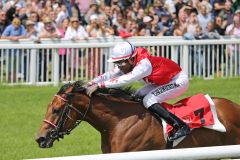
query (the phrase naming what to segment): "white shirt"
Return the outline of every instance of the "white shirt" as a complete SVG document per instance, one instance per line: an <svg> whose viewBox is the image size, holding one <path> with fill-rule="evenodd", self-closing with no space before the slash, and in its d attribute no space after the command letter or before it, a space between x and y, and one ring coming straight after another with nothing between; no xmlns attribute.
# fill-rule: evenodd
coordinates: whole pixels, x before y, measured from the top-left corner
<svg viewBox="0 0 240 160"><path fill-rule="evenodd" d="M76 30L70 26L71 27L68 27L65 34L64 39L69 40L74 40L86 38L88 37L88 34L82 26L79 26L77 30Z"/></svg>
<svg viewBox="0 0 240 160"><path fill-rule="evenodd" d="M229 35L231 35L240 36L240 27L236 28L238 27L235 27L234 26L234 24L230 24L232 25L227 26L226 30L226 34ZM233 31L231 34L230 32L232 29L234 30ZM233 29L233 28L233 27L235 28Z"/></svg>
<svg viewBox="0 0 240 160"><path fill-rule="evenodd" d="M125 74L117 67L115 67L113 71L104 73L104 74L97 77L92 81L95 83L99 83L97 84L103 87L110 88L122 87L121 86L129 84L135 81L139 81L144 82L141 80L145 77L146 77L151 74L152 70L152 65L150 61L146 58L144 59L143 59L134 67L132 71L126 74Z"/></svg>

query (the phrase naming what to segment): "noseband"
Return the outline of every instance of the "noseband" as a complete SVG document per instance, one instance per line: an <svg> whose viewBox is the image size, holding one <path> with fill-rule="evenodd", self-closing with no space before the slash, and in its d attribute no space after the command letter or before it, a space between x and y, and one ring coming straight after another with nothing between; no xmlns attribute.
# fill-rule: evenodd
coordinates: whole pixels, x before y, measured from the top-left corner
<svg viewBox="0 0 240 160"><path fill-rule="evenodd" d="M82 122L85 118L91 105L91 100L90 98L89 104L86 105L87 109L85 112L85 113L80 112L77 108L75 108L72 104L68 103L68 100L64 98L59 95L54 95L54 97L56 97L60 99L65 102L65 104L64 109L60 118L57 124L57 125L50 121L46 119L45 119L42 121L48 124L53 127L53 129L50 133L49 137L51 138L49 139L55 140L55 139L59 140L59 138L63 138L65 134L66 135L70 134L70 132ZM78 114L82 116L82 118L77 120L76 121L73 127L65 131L60 131L61 128L64 127L65 123L66 123L67 119L74 121L69 114L71 110L73 110L78 113Z"/></svg>

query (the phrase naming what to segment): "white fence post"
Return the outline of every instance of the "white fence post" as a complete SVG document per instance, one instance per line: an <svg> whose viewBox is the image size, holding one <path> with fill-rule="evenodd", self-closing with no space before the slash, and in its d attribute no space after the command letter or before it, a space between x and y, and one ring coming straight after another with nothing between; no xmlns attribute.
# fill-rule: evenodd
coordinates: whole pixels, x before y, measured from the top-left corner
<svg viewBox="0 0 240 160"><path fill-rule="evenodd" d="M52 52L53 56L52 54L53 62L53 68L52 66L53 72L53 84L54 86L58 86L59 84L59 55L57 51L59 49L53 49L53 54Z"/></svg>
<svg viewBox="0 0 240 160"><path fill-rule="evenodd" d="M36 54L37 50L38 49L31 49L30 53L31 51L30 58L30 67L31 65L30 70L30 82L33 86L34 85L36 84L36 80L37 74L36 76L37 71L36 67L37 65L36 61L37 63L37 52Z"/></svg>
<svg viewBox="0 0 240 160"><path fill-rule="evenodd" d="M174 62L178 63L178 53L176 48L178 47L176 45L172 45L171 48L171 55L172 53L171 58Z"/></svg>
<svg viewBox="0 0 240 160"><path fill-rule="evenodd" d="M189 52L188 45L183 45L183 54L182 52L183 59L182 57L183 61L183 65L182 68L184 72L188 75L190 75L189 72Z"/></svg>

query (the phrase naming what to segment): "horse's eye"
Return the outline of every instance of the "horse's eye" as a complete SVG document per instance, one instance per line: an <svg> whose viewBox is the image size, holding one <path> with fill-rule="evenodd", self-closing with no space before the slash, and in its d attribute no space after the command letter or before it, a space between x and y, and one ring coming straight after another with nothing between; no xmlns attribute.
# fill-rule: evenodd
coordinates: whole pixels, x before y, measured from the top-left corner
<svg viewBox="0 0 240 160"><path fill-rule="evenodd" d="M59 114L61 111L61 109L57 109L53 108L53 112L52 110L53 114Z"/></svg>

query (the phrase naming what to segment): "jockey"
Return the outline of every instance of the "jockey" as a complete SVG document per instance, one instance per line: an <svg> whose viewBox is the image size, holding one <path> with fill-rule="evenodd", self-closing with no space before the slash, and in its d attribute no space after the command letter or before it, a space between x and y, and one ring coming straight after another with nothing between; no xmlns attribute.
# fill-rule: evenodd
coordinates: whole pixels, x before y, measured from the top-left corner
<svg viewBox="0 0 240 160"><path fill-rule="evenodd" d="M162 118L170 125L175 129L175 133L170 135L168 138L171 141L186 135L190 133L190 128L180 119L175 115L165 109L161 104L163 102L177 97L181 95L188 89L189 81L188 77L176 63L172 60L160 57L151 56L148 51L144 48L135 48L131 43L127 42L122 42L116 45L115 44L111 54L111 58L107 61L112 62L116 65L113 71L104 73L104 74L97 77L87 84L87 94L90 96L95 91L99 88L114 88L122 86L138 80L143 82L146 84L142 88L137 91L137 95L144 96L143 101L144 106L150 111L160 118Z"/></svg>

